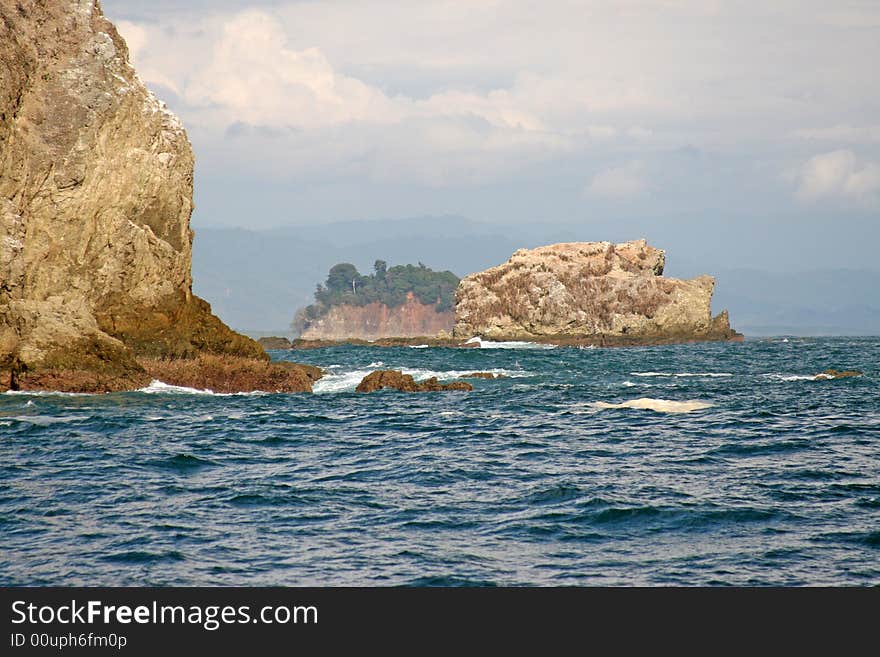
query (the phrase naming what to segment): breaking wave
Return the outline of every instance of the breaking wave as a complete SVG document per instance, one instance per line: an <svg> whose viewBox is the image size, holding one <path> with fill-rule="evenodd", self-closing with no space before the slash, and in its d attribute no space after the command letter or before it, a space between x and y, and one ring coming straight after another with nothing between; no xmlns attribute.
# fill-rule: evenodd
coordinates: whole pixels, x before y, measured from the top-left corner
<svg viewBox="0 0 880 657"><path fill-rule="evenodd" d="M136 391L147 394L177 394L200 395L223 396L257 396L270 394L264 391L239 392L235 393L221 393L215 392L209 389L199 389L190 387L173 385L165 383L159 380L154 380L147 386Z"/></svg>
<svg viewBox="0 0 880 657"><path fill-rule="evenodd" d="M706 402L694 400L684 401L675 401L662 399L648 398L640 398L638 399L630 400L617 404L605 402L594 402L593 406L598 409L620 409L624 408L631 409L650 410L662 413L684 413L711 408L713 404Z"/></svg>
<svg viewBox="0 0 880 657"><path fill-rule="evenodd" d="M631 372L630 374L634 376L645 377L706 377L710 378L721 377L731 377L735 375L727 372L683 372L679 373L665 372L658 372L650 371L648 372Z"/></svg>
<svg viewBox="0 0 880 657"><path fill-rule="evenodd" d="M486 349L555 349L557 345L522 341L503 341L497 342L483 339L479 337L475 336L466 341L465 344L478 344L479 348Z"/></svg>

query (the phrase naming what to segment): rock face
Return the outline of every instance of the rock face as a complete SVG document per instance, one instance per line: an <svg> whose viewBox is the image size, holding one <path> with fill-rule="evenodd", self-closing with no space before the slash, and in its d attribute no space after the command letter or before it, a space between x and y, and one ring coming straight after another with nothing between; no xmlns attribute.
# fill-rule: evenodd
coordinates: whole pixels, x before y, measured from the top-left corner
<svg viewBox="0 0 880 657"><path fill-rule="evenodd" d="M639 240L617 244L602 242L564 243L518 251L504 264L463 278L456 293L456 321L454 333L457 338L476 336L497 340L529 340L565 343L587 342L597 344L640 344L700 340L729 340L743 337L730 328L726 311L712 319L710 308L715 279L707 275L688 280L664 278L665 253Z"/></svg>
<svg viewBox="0 0 880 657"><path fill-rule="evenodd" d="M455 390L460 391L473 391L473 385L460 381L454 381L447 384L440 384L435 376L422 382L415 382L412 376L395 370L378 370L367 375L356 388L356 392L372 392L383 389L393 389L405 392L430 392Z"/></svg>
<svg viewBox="0 0 880 657"><path fill-rule="evenodd" d="M312 321L299 337L304 340L346 340L350 339L373 340L384 338L406 338L438 335L442 331L451 332L455 321L455 312L438 312L433 305L421 304L410 292L404 304L396 307L392 307L376 302L360 306L348 305L334 306L324 316Z"/></svg>
<svg viewBox="0 0 880 657"><path fill-rule="evenodd" d="M193 155L186 133L177 118L144 87L128 60L127 46L94 0L0 0L0 368L34 372L43 369L80 369L121 376L143 372L135 357L193 357L202 353L226 354L266 360L267 356L256 342L235 333L211 314L209 305L191 293L191 271Z"/></svg>

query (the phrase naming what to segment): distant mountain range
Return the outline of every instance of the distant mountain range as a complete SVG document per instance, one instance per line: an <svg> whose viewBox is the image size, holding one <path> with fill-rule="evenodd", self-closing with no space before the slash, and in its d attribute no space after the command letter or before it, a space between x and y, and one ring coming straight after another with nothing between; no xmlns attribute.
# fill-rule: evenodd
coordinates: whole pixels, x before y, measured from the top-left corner
<svg viewBox="0 0 880 657"><path fill-rule="evenodd" d="M505 262L515 250L563 241L591 241L599 238L578 227L547 228L540 225L499 226L455 216L428 216L409 219L347 222L293 227L262 231L220 228L196 228L193 258L194 292L211 303L215 313L236 329L252 335L288 334L296 310L311 303L316 286L326 278L329 267L347 261L368 272L377 258L391 265L421 262L434 269L452 271L460 277ZM691 253L676 253L670 246L651 240L652 245L669 249L666 275L685 278L708 272L717 280L713 309L729 309L732 326L748 335L880 335L880 272L868 270L822 269L799 272L772 272L701 262Z"/></svg>

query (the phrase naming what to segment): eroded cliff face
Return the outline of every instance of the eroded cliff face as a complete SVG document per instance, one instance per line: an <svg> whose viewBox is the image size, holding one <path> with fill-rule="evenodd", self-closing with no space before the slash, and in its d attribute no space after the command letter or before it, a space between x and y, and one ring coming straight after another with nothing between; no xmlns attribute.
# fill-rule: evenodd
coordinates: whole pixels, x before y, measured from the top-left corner
<svg viewBox="0 0 880 657"><path fill-rule="evenodd" d="M13 366L34 371L43 368L80 368L122 372L138 371L135 356L191 357L204 352L266 358L258 344L232 331L211 314L209 305L191 294L191 273L193 154L184 129L176 117L146 89L129 63L127 46L94 0L0 0L0 368Z"/></svg>
<svg viewBox="0 0 880 657"><path fill-rule="evenodd" d="M607 344L637 344L672 341L736 339L740 335L730 329L726 312L712 319L710 309L715 280L709 276L680 280L662 277L666 253L640 240L616 244L605 242L561 243L529 250L520 249L504 264L463 278L456 293L456 322L454 332L456 339L477 336L494 339L547 340L564 342L568 340Z"/></svg>
<svg viewBox="0 0 880 657"><path fill-rule="evenodd" d="M374 340L384 338L402 338L434 336L443 331L450 334L456 317L452 311L438 312L433 305L421 304L410 292L404 305L392 307L376 302L362 306L343 305L333 307L323 316L311 322L299 337L305 340Z"/></svg>

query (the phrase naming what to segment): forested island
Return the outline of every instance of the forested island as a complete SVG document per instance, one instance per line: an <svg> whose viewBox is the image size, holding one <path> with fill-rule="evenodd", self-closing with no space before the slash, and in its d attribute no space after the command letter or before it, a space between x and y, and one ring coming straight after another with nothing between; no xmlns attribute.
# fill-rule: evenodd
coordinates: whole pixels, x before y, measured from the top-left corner
<svg viewBox="0 0 880 657"><path fill-rule="evenodd" d="M451 330L454 319L454 295L460 279L450 271L435 271L421 263L398 265L389 268L385 261L376 259L372 274L361 274L352 263L339 263L332 267L325 282L317 286L314 303L298 311L292 325L294 332L304 337L325 338L341 333L348 337L363 337L367 338L414 335L432 335L441 330Z"/></svg>

